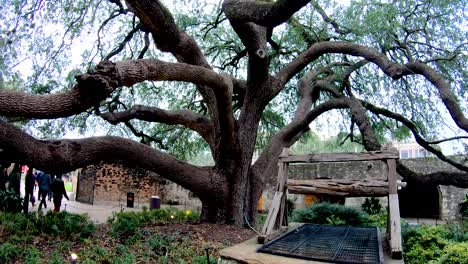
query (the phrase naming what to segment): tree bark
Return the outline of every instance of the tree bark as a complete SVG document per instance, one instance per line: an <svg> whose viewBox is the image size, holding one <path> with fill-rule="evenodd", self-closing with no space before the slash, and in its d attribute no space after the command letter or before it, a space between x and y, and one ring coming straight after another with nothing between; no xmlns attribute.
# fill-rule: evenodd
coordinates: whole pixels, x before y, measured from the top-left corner
<svg viewBox="0 0 468 264"><path fill-rule="evenodd" d="M298 194L324 194L347 197L380 197L388 195L388 182L383 180L356 180L334 179L314 179L312 180L288 180L287 184L289 193ZM400 184L400 186L404 186L406 184Z"/></svg>

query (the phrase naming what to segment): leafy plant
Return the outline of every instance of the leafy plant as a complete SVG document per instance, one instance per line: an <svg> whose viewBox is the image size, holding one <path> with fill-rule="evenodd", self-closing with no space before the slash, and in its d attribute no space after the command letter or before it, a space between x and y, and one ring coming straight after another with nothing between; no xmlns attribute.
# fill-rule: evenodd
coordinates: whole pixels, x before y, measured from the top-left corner
<svg viewBox="0 0 468 264"><path fill-rule="evenodd" d="M362 210L367 213L370 214L378 214L381 212L382 208L382 207L378 199L377 199L373 197L369 198L366 198L364 203L361 206Z"/></svg>
<svg viewBox="0 0 468 264"><path fill-rule="evenodd" d="M3 232L9 236L22 236L42 234L43 233L68 238L73 235L83 238L89 237L94 232L95 226L88 216L84 215L72 214L64 211L59 213L49 212L45 215L38 213L32 213L27 216L17 213L0 213L0 225L3 226Z"/></svg>
<svg viewBox="0 0 468 264"><path fill-rule="evenodd" d="M462 243L454 243L447 245L444 249L442 253L442 256L437 260L437 264L467 264L468 262L468 242L464 242Z"/></svg>
<svg viewBox="0 0 468 264"><path fill-rule="evenodd" d="M152 211L145 210L141 212L124 212L114 213L113 216L108 219L108 222L111 226L111 233L114 237L117 236L130 236L134 234L138 228L146 224L163 224L167 223L171 221L194 221L199 219L199 214L195 212L189 210L183 211L173 208L164 208L166 209L150 210Z"/></svg>
<svg viewBox="0 0 468 264"><path fill-rule="evenodd" d="M22 199L13 191L8 190L6 191L0 191L0 211L8 212L13 213L21 212L22 208Z"/></svg>
<svg viewBox="0 0 468 264"><path fill-rule="evenodd" d="M21 251L19 247L8 242L0 244L0 263L10 263L15 257L19 256Z"/></svg>
<svg viewBox="0 0 468 264"><path fill-rule="evenodd" d="M35 246L31 245L24 250L24 255L25 263L28 264L35 264L39 262L40 257L40 253L38 249Z"/></svg>
<svg viewBox="0 0 468 264"><path fill-rule="evenodd" d="M381 213L377 214L374 214L368 215L367 220L365 225L368 226L382 227L386 227L387 223L387 217L388 217L387 213Z"/></svg>
<svg viewBox="0 0 468 264"><path fill-rule="evenodd" d="M457 262L465 256L468 252L465 246L465 250L455 245L466 245L466 241L459 243L460 239L466 239L465 236L461 237L459 233L461 228L454 228L450 226L421 226L413 227L406 225L402 228L403 247L405 262L409 264L436 263L467 263L465 262ZM455 262L450 262L452 258Z"/></svg>

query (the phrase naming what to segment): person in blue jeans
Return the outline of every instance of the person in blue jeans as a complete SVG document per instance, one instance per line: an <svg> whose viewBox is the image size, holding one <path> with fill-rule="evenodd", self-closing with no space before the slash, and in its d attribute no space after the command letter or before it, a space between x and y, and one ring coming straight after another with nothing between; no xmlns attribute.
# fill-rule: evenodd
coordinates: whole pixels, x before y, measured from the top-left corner
<svg viewBox="0 0 468 264"><path fill-rule="evenodd" d="M38 196L40 200L39 206L39 210L41 210L43 204L45 209L46 207L47 209L46 198L50 190L51 180L50 175L44 172L39 172L36 179L38 183L39 189L39 194Z"/></svg>

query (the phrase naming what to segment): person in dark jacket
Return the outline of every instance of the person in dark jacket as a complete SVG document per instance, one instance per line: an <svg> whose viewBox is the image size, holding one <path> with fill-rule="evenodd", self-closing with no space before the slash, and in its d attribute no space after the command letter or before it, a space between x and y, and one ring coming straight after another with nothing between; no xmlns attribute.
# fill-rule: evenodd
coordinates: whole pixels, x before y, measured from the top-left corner
<svg viewBox="0 0 468 264"><path fill-rule="evenodd" d="M25 188L24 205L23 203L24 209L24 213L27 214L28 212L28 205L30 201L34 207L35 203L34 191L35 181L35 177L33 174L33 168L32 168L28 166L29 168L27 173L25 177Z"/></svg>
<svg viewBox="0 0 468 264"><path fill-rule="evenodd" d="M50 191L51 190L53 194L54 212L60 212L61 202L63 198L64 195L67 200L69 200L69 198L67 195L65 188L64 183L61 177L57 176L53 181L50 187Z"/></svg>
<svg viewBox="0 0 468 264"><path fill-rule="evenodd" d="M38 194L40 201L39 206L39 210L41 210L42 206L43 204L45 209L46 207L47 209L46 198L50 190L51 181L50 176L50 175L44 172L39 172L37 178L37 180L39 188L39 196Z"/></svg>
<svg viewBox="0 0 468 264"><path fill-rule="evenodd" d="M21 172L21 165L17 163L14 166L14 167L9 176L9 190L10 190L14 191L17 196L20 196L20 190Z"/></svg>

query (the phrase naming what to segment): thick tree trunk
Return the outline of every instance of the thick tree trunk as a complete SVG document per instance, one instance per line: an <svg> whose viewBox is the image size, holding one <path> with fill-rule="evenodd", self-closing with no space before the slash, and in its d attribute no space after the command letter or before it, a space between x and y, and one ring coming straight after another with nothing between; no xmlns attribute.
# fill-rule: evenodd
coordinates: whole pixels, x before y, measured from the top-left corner
<svg viewBox="0 0 468 264"><path fill-rule="evenodd" d="M246 186L245 188L237 188L239 189L230 188L226 194L214 189L207 195L201 199L202 203L202 207L201 220L214 223L233 224L240 226L244 226L246 220L252 225L255 223L257 214L257 201L263 190L261 187Z"/></svg>

